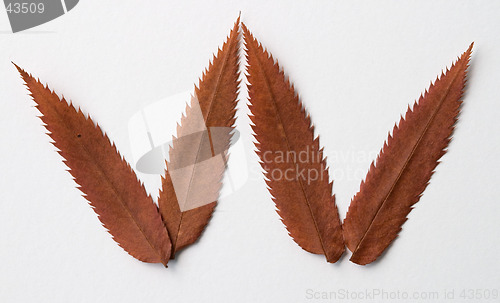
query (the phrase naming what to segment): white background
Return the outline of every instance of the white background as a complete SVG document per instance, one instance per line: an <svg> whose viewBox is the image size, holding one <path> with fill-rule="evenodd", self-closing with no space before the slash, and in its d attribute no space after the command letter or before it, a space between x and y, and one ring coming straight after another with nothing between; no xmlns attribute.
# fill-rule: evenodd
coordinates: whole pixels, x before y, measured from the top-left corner
<svg viewBox="0 0 500 303"><path fill-rule="evenodd" d="M500 78L500 2L496 1L224 1L107 1L82 0L70 13L26 32L11 34L6 13L0 12L0 164L0 302L329 302L307 298L320 292L339 293L345 290L360 292L379 290L395 295L405 292L410 296L438 291L440 303L444 301L444 291L455 291L456 302L464 288L482 291L500 288L500 236L500 211L498 177ZM376 263L363 267L349 262L349 252L336 264L327 264L324 258L301 250L286 233L263 182L253 150L244 92L239 106L238 127L247 146L250 177L244 188L221 200L201 240L181 253L166 269L158 264L144 264L132 258L114 243L78 190L50 142L11 60L51 85L57 92L72 100L99 123L129 161L131 156L127 128L128 119L136 112L159 99L192 89L217 47L221 45L240 10L244 21L262 43L276 56L296 87L315 124L334 176L334 190L342 219L368 167L395 122L437 75L475 41L465 101L453 142L423 196L410 215L398 239ZM142 176L153 195L157 195L159 177Z"/></svg>

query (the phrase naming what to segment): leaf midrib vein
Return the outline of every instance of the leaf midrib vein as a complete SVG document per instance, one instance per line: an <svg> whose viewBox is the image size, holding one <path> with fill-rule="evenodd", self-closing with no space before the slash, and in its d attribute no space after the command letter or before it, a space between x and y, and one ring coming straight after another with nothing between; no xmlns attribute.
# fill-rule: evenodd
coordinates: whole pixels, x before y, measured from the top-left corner
<svg viewBox="0 0 500 303"><path fill-rule="evenodd" d="M258 55L254 49L252 42L255 42L254 38L250 36L251 42L247 44L252 50L257 61L259 69L264 76L265 83L269 93L271 97L273 106L276 112L276 116L278 120L279 124L281 124L282 128L282 134L285 138L286 144L289 151L292 151L288 137L285 131L284 125L279 111L277 103L269 82L267 75L264 70L262 64ZM307 196L304 185L301 179L298 177L298 183L299 183L311 216L313 222L323 251L326 258L329 259L320 231L311 207L310 202ZM296 161L292 162L297 165Z"/></svg>
<svg viewBox="0 0 500 303"><path fill-rule="evenodd" d="M160 260L163 260L163 258L156 247L152 243L141 226L126 205L123 198L109 176L106 174L104 169L92 155L92 154L86 146L80 140L76 140L85 152L93 161L92 163L97 167L97 171L103 176L103 179L107 181L115 195L117 196L120 203L146 240L150 247L151 247L155 254L157 254ZM63 117L58 110L56 106L48 102L51 106L57 115L59 119L66 127L76 133L76 131ZM78 115L78 112L74 106L61 99L59 102L66 102L66 105ZM93 124L92 120L84 116L84 119ZM100 134L106 139L108 137L103 134ZM93 126L96 131L98 131L97 127ZM124 161L121 158L120 161Z"/></svg>
<svg viewBox="0 0 500 303"><path fill-rule="evenodd" d="M371 221L369 226L358 243L353 253L353 257L360 247L365 238L369 233L381 210L389 198L400 179L419 145L426 134L430 126L436 117L449 93L459 74L458 72L453 76L452 80L446 89L446 93L444 95L441 99L438 106L429 120L426 125L422 133L417 141L413 147L410 154L407 158L404 164L400 170L398 175L391 187Z"/></svg>
<svg viewBox="0 0 500 303"><path fill-rule="evenodd" d="M213 145L210 134L210 128L206 124L212 111L214 101L220 89L222 76L225 70L229 60L234 43L234 37L231 36L231 38L228 42L228 51L224 58L222 68L221 66L220 72L217 78L215 89L213 91L208 108L207 117L204 122L207 129L208 138L211 148L212 157L214 155L214 150ZM195 160L195 162L187 190L188 192L186 198L186 202L188 199L192 182L195 174L196 164L201 152L201 140L203 140L204 136L202 136L200 142ZM172 251L175 252L177 242L181 229L184 215L185 211L181 211L179 223L175 240L175 244L172 243L173 247Z"/></svg>

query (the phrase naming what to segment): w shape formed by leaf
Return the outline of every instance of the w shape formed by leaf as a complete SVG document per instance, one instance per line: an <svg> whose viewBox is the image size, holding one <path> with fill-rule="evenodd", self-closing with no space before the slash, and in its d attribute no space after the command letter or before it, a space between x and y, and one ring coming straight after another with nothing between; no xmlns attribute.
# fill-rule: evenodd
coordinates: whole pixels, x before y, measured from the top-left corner
<svg viewBox="0 0 500 303"><path fill-rule="evenodd" d="M172 251L171 258L175 258L175 253L198 239L210 219L215 207L221 185L221 179L225 166L226 154L231 136L230 131L234 127L239 80L239 17L227 40L214 58L195 89L195 93L191 105L187 107L186 113L177 129L177 136L169 153L170 158L165 175L162 179L162 189L158 200L159 208L172 243ZM213 162L203 161L209 159Z"/></svg>
<svg viewBox="0 0 500 303"><path fill-rule="evenodd" d="M389 136L375 163L372 163L365 180L361 185L360 190L353 199L343 225L346 244L353 253L351 258L352 262L363 265L370 263L377 259L388 246L395 239L413 206L419 199L426 187L440 159L445 153L450 140L460 109L462 95L466 80L466 74L473 44L469 48L448 71L442 74L429 89L414 105L412 111L409 107L406 115L393 130L393 134Z"/></svg>
<svg viewBox="0 0 500 303"><path fill-rule="evenodd" d="M38 109L42 114L41 118L53 141L79 188L91 205L102 223L120 246L132 256L144 262L167 264L171 251L171 243L160 216L158 209L126 161L121 157L116 148L98 126L91 119L75 108L64 99L60 100L57 95L16 65L29 90Z"/></svg>
<svg viewBox="0 0 500 303"><path fill-rule="evenodd" d="M336 262L345 251L340 220L332 191L332 183L330 183L323 151L319 146L319 139L314 137L314 128L297 95L275 61L243 25L244 39L248 64L247 69L249 85L249 92L252 127L257 141L256 146L270 191L279 213L290 235L298 245L308 252L325 255L328 262Z"/></svg>

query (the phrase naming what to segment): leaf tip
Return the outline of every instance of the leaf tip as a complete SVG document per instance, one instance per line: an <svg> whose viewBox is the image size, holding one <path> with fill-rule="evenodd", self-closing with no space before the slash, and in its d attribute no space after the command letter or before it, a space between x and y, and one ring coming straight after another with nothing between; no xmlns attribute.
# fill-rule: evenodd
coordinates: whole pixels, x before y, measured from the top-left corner
<svg viewBox="0 0 500 303"><path fill-rule="evenodd" d="M467 52L471 53L469 52L472 52L472 49L474 45L474 40L470 45L467 51Z"/></svg>
<svg viewBox="0 0 500 303"><path fill-rule="evenodd" d="M17 64L12 61L11 62L20 72L21 69Z"/></svg>
<svg viewBox="0 0 500 303"><path fill-rule="evenodd" d="M20 67L15 63L12 60L11 62L16 68L23 78L24 79L27 75L26 71Z"/></svg>

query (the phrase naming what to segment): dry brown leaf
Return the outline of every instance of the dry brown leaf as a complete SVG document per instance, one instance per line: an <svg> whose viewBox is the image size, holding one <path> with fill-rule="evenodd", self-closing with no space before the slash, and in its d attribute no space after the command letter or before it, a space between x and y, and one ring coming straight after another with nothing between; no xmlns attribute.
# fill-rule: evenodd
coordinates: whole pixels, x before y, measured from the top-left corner
<svg viewBox="0 0 500 303"><path fill-rule="evenodd" d="M180 211L183 212L198 208L217 200L219 195L219 191L222 185L221 181L226 165L226 151L215 153L226 146L230 137L231 127L207 128L202 114L198 99L194 96L191 101L191 105L186 107L186 115L182 117L181 122L177 129L177 139L175 136L169 151L168 172L170 176ZM221 130L225 132L224 140L221 140Z"/></svg>
<svg viewBox="0 0 500 303"><path fill-rule="evenodd" d="M239 80L239 17L227 40L214 58L195 89L193 101L186 111L186 115L182 118L177 130L177 138L169 152L170 158L165 176L162 180L162 187L159 198L159 208L172 242L172 259L177 251L193 243L198 239L212 215L221 185L221 179L225 165L225 152L228 148L231 136L229 131L234 127ZM220 155L221 162L204 165L204 160ZM222 128L222 132L216 130Z"/></svg>
<svg viewBox="0 0 500 303"><path fill-rule="evenodd" d="M346 244L353 253L350 261L362 265L370 263L377 259L388 246L395 239L413 206L419 199L426 187L440 158L445 154L448 145L460 110L461 100L466 79L466 73L472 49L472 43L469 48L448 71L442 74L429 89L414 105L412 111L409 107L406 115L393 130L393 134L389 136L375 163L372 164L365 180L361 185L360 190L353 199L343 225Z"/></svg>
<svg viewBox="0 0 500 303"><path fill-rule="evenodd" d="M102 131L99 126L63 98L62 100L53 92L16 65L29 90L38 109L42 114L41 118L60 155L64 158L64 163L69 167L69 171L104 226L120 246L132 256L144 262L167 264L171 250L171 244L157 208L152 199L146 192L144 188L129 165L121 156L114 145Z"/></svg>
<svg viewBox="0 0 500 303"><path fill-rule="evenodd" d="M314 128L297 95L275 61L243 25L244 38L248 64L247 69L249 85L249 92L252 126L257 141L256 146L270 191L279 213L290 235L298 245L308 252L325 255L328 262L336 262L345 250L340 221L335 202L323 152L319 145L319 139L314 137Z"/></svg>

